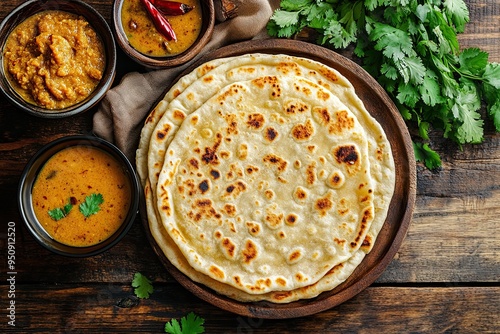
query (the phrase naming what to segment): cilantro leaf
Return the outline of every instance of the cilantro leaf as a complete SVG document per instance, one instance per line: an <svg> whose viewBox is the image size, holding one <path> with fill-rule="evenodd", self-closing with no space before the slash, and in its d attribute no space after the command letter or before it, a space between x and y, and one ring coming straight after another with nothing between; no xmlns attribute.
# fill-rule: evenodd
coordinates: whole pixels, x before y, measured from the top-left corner
<svg viewBox="0 0 500 334"><path fill-rule="evenodd" d="M318 29L320 30L324 29L329 22L336 22L339 14L334 11L330 4L321 2L316 4L311 5L302 9L303 16L308 26L314 29Z"/></svg>
<svg viewBox="0 0 500 334"><path fill-rule="evenodd" d="M422 62L422 60L418 57L406 57L396 64L401 75L405 83L411 82L417 84L421 84L424 80L426 69Z"/></svg>
<svg viewBox="0 0 500 334"><path fill-rule="evenodd" d="M66 216L72 208L74 206L70 203L67 204L63 207L62 212L63 210Z"/></svg>
<svg viewBox="0 0 500 334"><path fill-rule="evenodd" d="M481 106L481 102L479 99L477 90L473 82L463 79L461 83L460 93L451 103L451 110L456 120L455 123L459 124L456 128L455 134L458 143L480 143L483 139L483 121L480 114L477 112Z"/></svg>
<svg viewBox="0 0 500 334"><path fill-rule="evenodd" d="M453 98L458 95L460 94L459 91L459 87L458 83L455 79L454 77L447 73L441 73L441 77L443 84L443 95L446 97Z"/></svg>
<svg viewBox="0 0 500 334"><path fill-rule="evenodd" d="M94 193L85 198L84 202L80 204L79 209L82 214L87 218L92 215L98 213L96 212L100 211L100 206L104 201L102 194L98 194Z"/></svg>
<svg viewBox="0 0 500 334"><path fill-rule="evenodd" d="M72 208L73 206L72 202L72 198L71 197L68 201L68 203L61 208L56 208L48 211L49 216L54 220L57 221L67 216Z"/></svg>
<svg viewBox="0 0 500 334"><path fill-rule="evenodd" d="M416 161L423 162L428 169L433 170L438 168L442 166L441 160L438 154L434 151L425 143L415 143L414 141L413 145Z"/></svg>
<svg viewBox="0 0 500 334"><path fill-rule="evenodd" d="M458 32L463 32L466 24L469 20L469 12L465 3L463 0L446 0L443 2L444 10L447 16L455 26Z"/></svg>
<svg viewBox="0 0 500 334"><path fill-rule="evenodd" d="M459 68L462 73L467 73L473 75L482 75L484 72L488 63L488 53L482 51L477 48L470 48L463 50L459 57L460 68Z"/></svg>
<svg viewBox="0 0 500 334"><path fill-rule="evenodd" d="M365 0L365 5L368 10L371 11L375 10L378 6L379 5L379 1L377 0Z"/></svg>
<svg viewBox="0 0 500 334"><path fill-rule="evenodd" d="M175 319L171 319L171 321L165 324L165 332L171 334L200 334L205 332L204 325L203 327L204 322L203 318L199 317L192 312L190 312L187 316L180 318L181 324Z"/></svg>
<svg viewBox="0 0 500 334"><path fill-rule="evenodd" d="M460 143L481 143L483 140L483 123L484 123L482 119L480 119L480 114L476 112L470 111L464 114L465 119L462 125L457 128L457 137Z"/></svg>
<svg viewBox="0 0 500 334"><path fill-rule="evenodd" d="M284 27L281 28L273 22L267 25L267 30L268 34L272 36L276 36L282 38L288 38L292 36L296 33L298 32L296 27L292 26Z"/></svg>
<svg viewBox="0 0 500 334"><path fill-rule="evenodd" d="M407 32L387 24L375 22L373 31L370 34L369 39L375 42L375 49L379 51L383 51L384 56L395 61L401 60L406 56L414 56L412 40Z"/></svg>
<svg viewBox="0 0 500 334"><path fill-rule="evenodd" d="M431 5L426 3L424 4L419 4L416 9L415 12L416 15L419 20L423 23L429 22L428 21L428 16L431 11Z"/></svg>
<svg viewBox="0 0 500 334"><path fill-rule="evenodd" d="M439 46L439 55L442 56L449 53L454 53L459 51L459 44L455 29L449 24L449 20L447 18L443 13L443 9L437 6L427 5L427 14L423 22L423 28L427 31L429 31L429 36L433 36L436 40Z"/></svg>
<svg viewBox="0 0 500 334"><path fill-rule="evenodd" d="M57 221L65 217L66 216L64 213L63 209L59 208L54 208L56 209L50 210L48 212L49 216L54 220Z"/></svg>
<svg viewBox="0 0 500 334"><path fill-rule="evenodd" d="M385 63L385 64L382 65L381 69L381 73L385 75L388 78L394 80L398 79L398 75L397 70L393 65Z"/></svg>
<svg viewBox="0 0 500 334"><path fill-rule="evenodd" d="M482 88L482 92L487 105L488 114L494 125L497 132L500 132L500 89L497 89L491 85L487 83L485 83Z"/></svg>
<svg viewBox="0 0 500 334"><path fill-rule="evenodd" d="M134 292L137 297L146 299L149 298L150 294L153 293L153 288L152 283L147 277L143 275L139 272L138 272L133 275L135 276L134 277L132 283L132 287L135 287Z"/></svg>
<svg viewBox="0 0 500 334"><path fill-rule="evenodd" d="M181 334L183 333L181 327L179 323L176 319L171 319L171 321L165 324L165 328L164 329L166 333L175 334Z"/></svg>
<svg viewBox="0 0 500 334"><path fill-rule="evenodd" d="M418 102L420 98L417 87L413 86L415 85L407 84L403 83L398 86L398 90L397 99L401 104L405 104L409 106L410 107L415 107Z"/></svg>
<svg viewBox="0 0 500 334"><path fill-rule="evenodd" d="M304 8L311 4L314 1L310 0L282 0L280 4L280 5L283 10L290 11L296 11Z"/></svg>
<svg viewBox="0 0 500 334"><path fill-rule="evenodd" d="M500 132L500 95L499 97L495 103L490 106L488 112L490 116L491 120L492 119L497 132Z"/></svg>
<svg viewBox="0 0 500 334"><path fill-rule="evenodd" d="M431 70L427 70L422 83L419 90L423 101L426 105L430 106L434 106L437 104L442 103L444 99L441 95L440 90L440 85L438 81L437 75Z"/></svg>
<svg viewBox="0 0 500 334"><path fill-rule="evenodd" d="M485 71L483 75L485 81L494 87L498 90L500 90L500 63L490 63L485 67Z"/></svg>
<svg viewBox="0 0 500 334"><path fill-rule="evenodd" d="M203 333L204 329L203 325L205 320L197 316L192 312L191 312L185 317L181 318L181 323L183 331L183 332L196 334L194 333Z"/></svg>
<svg viewBox="0 0 500 334"><path fill-rule="evenodd" d="M298 23L299 21L300 12L298 11L290 11L278 10L276 11L275 11L271 18L278 26L285 27L291 26Z"/></svg>

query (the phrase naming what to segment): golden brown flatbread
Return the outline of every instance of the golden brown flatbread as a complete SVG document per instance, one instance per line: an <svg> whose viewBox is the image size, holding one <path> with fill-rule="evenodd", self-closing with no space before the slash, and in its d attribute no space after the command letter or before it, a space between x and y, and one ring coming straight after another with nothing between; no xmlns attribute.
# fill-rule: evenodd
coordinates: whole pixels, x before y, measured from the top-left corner
<svg viewBox="0 0 500 334"><path fill-rule="evenodd" d="M189 262L192 267L210 277L250 293L264 293L272 291L287 291L315 283L333 267L347 260L360 248L374 217L372 185L365 132L347 108L332 94L316 84L302 78L267 76L229 85L220 91L184 120L168 147L158 181L157 192L160 218L167 231Z"/></svg>
<svg viewBox="0 0 500 334"><path fill-rule="evenodd" d="M372 246L378 233L384 222L394 186L394 166L389 144L380 126L368 113L349 82L336 71L324 65L307 59L282 55L254 54L218 60L204 64L183 78L169 91L151 114L144 127L140 146L137 153L137 165L141 180L148 190L150 185L154 191L146 191L148 202L148 211L152 234L165 253L170 255L172 263L194 280L213 288L220 293L229 294L234 298L240 300L270 300L276 302L288 302L293 300L312 297L323 291L330 290L348 277ZM260 289L261 285L247 285L247 291L236 288L237 294L230 290L235 287L222 283L202 273L207 271L200 265L201 272L189 265L186 258L169 238L159 222L158 200L155 196L158 183L158 174L164 168L165 154L171 141L175 139L179 127L185 124L187 119L217 93L225 88L243 81L249 82L263 75L283 78L290 77L301 78L322 91L328 92L335 96L348 107L346 112L351 112L364 130L368 146L369 178L373 184L374 219L360 249L352 253L351 257L332 268L325 274L316 273L315 278L307 277L307 281L285 287L289 291L266 292L267 288ZM297 134L307 134L309 124L305 121L295 129ZM321 120L321 113L316 113L316 118L312 117L310 125ZM205 183L201 181L198 185L203 189ZM332 180L341 179L331 174ZM257 124L258 120L252 119L253 124ZM271 289L280 289L279 284ZM327 119L324 113L323 122ZM276 214L271 212L270 218Z"/></svg>

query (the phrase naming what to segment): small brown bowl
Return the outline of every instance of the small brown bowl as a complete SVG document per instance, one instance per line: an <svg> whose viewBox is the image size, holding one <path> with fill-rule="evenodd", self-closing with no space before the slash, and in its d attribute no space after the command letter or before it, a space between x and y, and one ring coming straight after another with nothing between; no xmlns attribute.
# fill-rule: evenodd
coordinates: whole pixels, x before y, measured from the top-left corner
<svg viewBox="0 0 500 334"><path fill-rule="evenodd" d="M215 23L215 12L213 0L200 0L202 12L202 25L200 33L195 42L185 51L176 55L161 57L152 57L138 51L131 45L123 28L123 24L121 16L124 0L115 0L113 7L113 16L115 35L118 44L125 54L137 63L147 68L154 69L159 69L175 67L186 63L195 57L211 39Z"/></svg>
<svg viewBox="0 0 500 334"><path fill-rule="evenodd" d="M141 188L133 166L121 151L111 143L97 137L89 135L74 135L57 139L47 144L34 155L27 164L23 172L19 183L17 199L21 216L29 232L40 245L54 253L71 257L87 257L99 254L109 249L115 245L127 234L134 222L138 211L141 194ZM100 242L85 246L72 246L61 242L52 237L42 225L35 212L35 206L33 202L33 188L44 166L54 155L63 150L71 147L75 148L86 147L99 150L111 156L117 163L129 185L130 194L130 201L126 215L121 219L121 223L114 233ZM76 207L70 211L79 211ZM101 182L107 182L104 178Z"/></svg>
<svg viewBox="0 0 500 334"><path fill-rule="evenodd" d="M88 4L79 0L28 0L20 5L7 15L0 24L0 63L0 88L9 101L16 107L32 115L45 118L59 118L71 116L85 111L96 105L104 96L111 86L115 77L116 65L116 48L113 34L108 24L98 11ZM100 37L104 46L106 64L102 77L97 86L87 98L80 102L63 109L47 109L37 105L28 102L19 95L14 89L9 81L7 71L4 67L4 49L8 38L13 30L22 22L26 19L38 13L50 10L57 10L75 14L82 16L89 22L94 30Z"/></svg>

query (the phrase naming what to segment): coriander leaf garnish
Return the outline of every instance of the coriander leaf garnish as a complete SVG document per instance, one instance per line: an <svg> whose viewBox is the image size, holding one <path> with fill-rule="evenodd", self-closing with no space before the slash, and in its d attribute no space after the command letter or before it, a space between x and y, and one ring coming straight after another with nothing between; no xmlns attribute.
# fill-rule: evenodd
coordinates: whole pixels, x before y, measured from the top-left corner
<svg viewBox="0 0 500 334"><path fill-rule="evenodd" d="M173 319L165 324L165 332L171 334L198 334L206 332L203 325L204 323L204 319L196 315L192 311L186 316L180 319L181 323L178 322L177 319Z"/></svg>
<svg viewBox="0 0 500 334"><path fill-rule="evenodd" d="M70 203L69 203L65 205L62 210L64 211L65 215L67 215L72 208L74 206Z"/></svg>
<svg viewBox="0 0 500 334"><path fill-rule="evenodd" d="M132 283L132 287L135 287L134 292L137 297L147 299L153 291L153 288L152 283L147 277L143 275L139 272L138 272L133 275L135 276L134 277Z"/></svg>
<svg viewBox="0 0 500 334"><path fill-rule="evenodd" d="M72 208L74 199L72 196L68 201L68 203L61 208L56 208L48 211L49 216L54 220L57 221L67 216Z"/></svg>
<svg viewBox="0 0 500 334"><path fill-rule="evenodd" d="M80 204L79 209L82 214L87 218L92 215L97 213L100 209L100 206L104 201L102 194L98 194L94 193L85 198L84 202Z"/></svg>
<svg viewBox="0 0 500 334"><path fill-rule="evenodd" d="M63 210L64 209L58 208L54 208L56 209L50 210L48 212L49 216L54 220L57 221L65 217L66 216Z"/></svg>
<svg viewBox="0 0 500 334"><path fill-rule="evenodd" d="M459 45L458 34L463 32L469 19L469 12L463 0L430 1L356 0L323 1L319 0L281 0L279 9L274 12L267 26L268 34L277 37L291 37L307 28L314 31L317 36L316 43L335 49L343 49L353 44L354 54L366 69L380 84L394 101L408 125L419 128L414 137L414 141L423 143L414 146L415 152L427 166L439 167L441 163L439 156L429 146L428 132L434 129L442 132L444 138L450 139L459 145L482 142L485 122L489 119L495 127L496 131L500 133L500 64L488 61L488 53L475 48L463 49ZM484 116L479 112L483 101L487 112Z"/></svg>

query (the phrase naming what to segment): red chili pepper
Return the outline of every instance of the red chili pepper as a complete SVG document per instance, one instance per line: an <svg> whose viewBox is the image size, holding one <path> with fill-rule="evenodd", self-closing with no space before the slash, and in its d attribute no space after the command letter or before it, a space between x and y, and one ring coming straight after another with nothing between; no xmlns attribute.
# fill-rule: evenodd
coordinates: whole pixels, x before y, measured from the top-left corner
<svg viewBox="0 0 500 334"><path fill-rule="evenodd" d="M176 35L172 27L168 21L150 1L151 0L141 0L141 4L142 3L146 9L156 28L168 41L172 40L177 41Z"/></svg>
<svg viewBox="0 0 500 334"><path fill-rule="evenodd" d="M165 15L169 15L173 16L186 14L187 13L193 9L193 7L189 5L182 3L174 1L160 0L150 0L153 5L161 12Z"/></svg>

